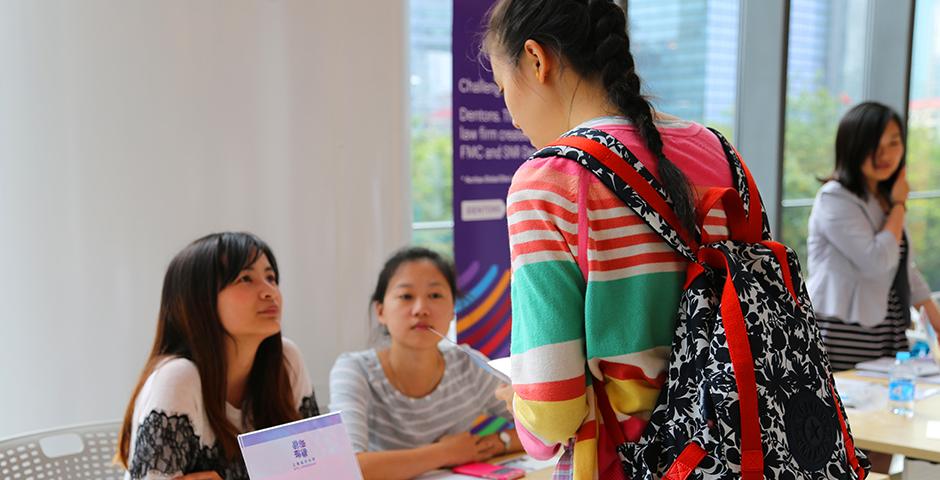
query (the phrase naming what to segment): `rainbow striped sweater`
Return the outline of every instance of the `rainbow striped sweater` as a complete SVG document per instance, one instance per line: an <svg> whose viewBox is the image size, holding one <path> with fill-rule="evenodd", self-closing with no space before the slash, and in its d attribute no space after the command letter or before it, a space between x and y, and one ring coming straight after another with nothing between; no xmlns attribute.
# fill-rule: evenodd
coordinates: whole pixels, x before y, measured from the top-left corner
<svg viewBox="0 0 940 480"><path fill-rule="evenodd" d="M687 261L674 251L591 173L567 158L529 159L514 175L507 202L512 264L512 321L511 356L516 425L526 450L535 457L546 458L573 440L572 463L559 464L555 477L580 479L622 479L615 451L596 408L590 373L602 379L626 440L635 442L641 435L664 382ZM665 145L665 155L687 174L697 194L712 186L731 186L731 173L719 143L712 133L698 124L683 122L658 123ZM657 176L656 162L628 121L607 116L582 125L604 130L621 141ZM587 236L588 273L586 282L576 259L580 236ZM722 211L710 212L708 232L718 235L726 233Z"/></svg>

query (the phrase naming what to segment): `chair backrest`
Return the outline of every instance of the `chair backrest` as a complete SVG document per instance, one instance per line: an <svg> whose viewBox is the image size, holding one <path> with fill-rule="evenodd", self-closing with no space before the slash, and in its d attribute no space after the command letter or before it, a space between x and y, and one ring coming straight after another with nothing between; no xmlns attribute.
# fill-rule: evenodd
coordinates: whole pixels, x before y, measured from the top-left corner
<svg viewBox="0 0 940 480"><path fill-rule="evenodd" d="M121 426L121 422L106 422L57 429L0 440L0 480L57 480L88 479L119 480L124 478L124 469L111 463L117 448L118 432Z"/></svg>

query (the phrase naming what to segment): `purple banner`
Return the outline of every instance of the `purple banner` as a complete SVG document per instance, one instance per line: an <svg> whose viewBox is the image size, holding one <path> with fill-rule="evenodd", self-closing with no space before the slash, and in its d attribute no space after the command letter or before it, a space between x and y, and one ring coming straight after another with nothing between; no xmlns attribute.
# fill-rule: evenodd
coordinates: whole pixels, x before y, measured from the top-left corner
<svg viewBox="0 0 940 480"><path fill-rule="evenodd" d="M528 140L514 127L487 66L481 65L478 55L485 14L494 0L453 0L453 191L454 249L459 288L465 295L456 305L458 342L469 344L491 358L508 356L511 319L510 296L510 260L505 201L512 175L533 150Z"/></svg>

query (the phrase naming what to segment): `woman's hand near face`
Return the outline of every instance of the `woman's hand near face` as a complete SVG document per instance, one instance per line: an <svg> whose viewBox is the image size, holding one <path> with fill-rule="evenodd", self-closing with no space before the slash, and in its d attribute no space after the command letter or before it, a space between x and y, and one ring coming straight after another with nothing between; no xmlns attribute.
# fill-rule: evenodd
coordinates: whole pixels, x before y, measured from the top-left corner
<svg viewBox="0 0 940 480"><path fill-rule="evenodd" d="M892 233L899 245L903 240L904 223L906 214L906 207L897 208L896 205L903 204L907 200L910 190L905 167L900 172L891 192L891 196L890 200L891 204L888 211L888 216L885 222L883 229Z"/></svg>
<svg viewBox="0 0 940 480"><path fill-rule="evenodd" d="M898 177L892 188L890 200L892 204L903 203L907 201L910 191L910 187L906 173L906 167L902 168Z"/></svg>

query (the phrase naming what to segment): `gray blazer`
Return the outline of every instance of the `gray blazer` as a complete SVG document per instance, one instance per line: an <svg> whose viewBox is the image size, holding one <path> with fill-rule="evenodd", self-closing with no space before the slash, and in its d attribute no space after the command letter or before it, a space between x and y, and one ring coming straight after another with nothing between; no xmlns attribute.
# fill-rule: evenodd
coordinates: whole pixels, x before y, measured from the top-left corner
<svg viewBox="0 0 940 480"><path fill-rule="evenodd" d="M833 317L848 323L856 323L869 327L881 324L887 313L888 295L900 262L900 248L893 234L882 230L887 217L876 199L870 196L866 202L834 180L821 187L815 199L809 219L808 262L809 275L807 286L816 314L823 317ZM913 261L913 249L908 245L909 274L912 303L920 303L930 298L930 290Z"/></svg>

